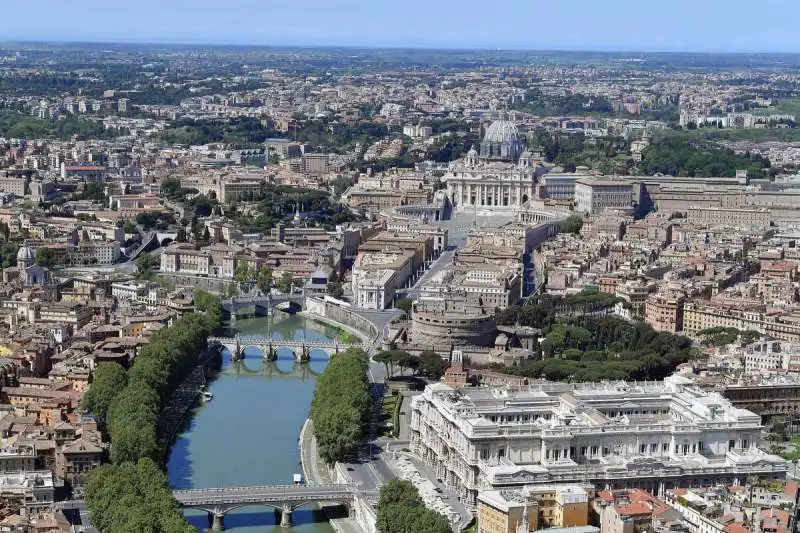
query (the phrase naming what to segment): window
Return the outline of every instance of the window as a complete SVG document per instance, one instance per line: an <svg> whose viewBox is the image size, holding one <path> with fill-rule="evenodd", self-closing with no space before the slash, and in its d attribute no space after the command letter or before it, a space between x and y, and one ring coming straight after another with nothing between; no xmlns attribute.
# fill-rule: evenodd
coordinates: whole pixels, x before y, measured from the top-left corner
<svg viewBox="0 0 800 533"><path fill-rule="evenodd" d="M581 447L580 450L580 456L585 456L586 454L587 448L585 447Z"/></svg>
<svg viewBox="0 0 800 533"><path fill-rule="evenodd" d="M744 449L748 449L749 447L749 442L746 438L742 443L742 448Z"/></svg>
<svg viewBox="0 0 800 533"><path fill-rule="evenodd" d="M504 458L505 456L505 450L504 448L500 448L498 452L498 457L500 458Z"/></svg>
<svg viewBox="0 0 800 533"><path fill-rule="evenodd" d="M640 444L639 450L640 454L644 454L646 453L647 445L645 444Z"/></svg>
<svg viewBox="0 0 800 533"><path fill-rule="evenodd" d="M602 455L605 456L609 455L609 449L607 447L603 447L602 451Z"/></svg>
<svg viewBox="0 0 800 533"><path fill-rule="evenodd" d="M728 449L731 450L735 448L735 440L729 440Z"/></svg>

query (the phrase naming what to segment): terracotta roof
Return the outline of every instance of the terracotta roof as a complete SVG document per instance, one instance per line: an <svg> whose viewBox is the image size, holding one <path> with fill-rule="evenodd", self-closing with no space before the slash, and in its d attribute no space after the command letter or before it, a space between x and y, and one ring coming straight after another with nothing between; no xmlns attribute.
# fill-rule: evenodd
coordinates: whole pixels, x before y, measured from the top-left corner
<svg viewBox="0 0 800 533"><path fill-rule="evenodd" d="M615 505L614 507L618 515L621 516L649 515L652 514L652 507L644 503L633 503L629 504L625 504Z"/></svg>
<svg viewBox="0 0 800 533"><path fill-rule="evenodd" d="M739 523L731 523L726 526L726 533L750 533L750 531Z"/></svg>

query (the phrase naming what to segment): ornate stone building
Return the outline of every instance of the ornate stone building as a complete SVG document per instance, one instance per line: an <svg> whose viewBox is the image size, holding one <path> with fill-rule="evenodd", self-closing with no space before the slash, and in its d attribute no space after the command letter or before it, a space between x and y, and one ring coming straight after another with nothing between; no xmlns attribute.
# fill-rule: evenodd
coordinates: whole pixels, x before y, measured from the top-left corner
<svg viewBox="0 0 800 533"><path fill-rule="evenodd" d="M502 120L498 120L489 126L480 145L480 154L473 147L464 159L454 162L443 179L447 186L448 197L455 209L463 209L475 207L498 208L519 208L534 197L536 180L533 156L524 149L519 133L513 122Z"/></svg>
<svg viewBox="0 0 800 533"><path fill-rule="evenodd" d="M660 382L566 383L543 382L518 389L500 388L471 388L458 390L441 383L432 384L411 401L410 448L415 455L430 466L449 489L457 493L464 504L475 505L478 492L528 486L544 486L560 483L587 483L611 489L639 487L658 495L677 487L741 484L750 475L769 480L784 480L789 463L760 449L763 429L759 415L737 407L717 393L705 393L680 376L672 376Z"/></svg>

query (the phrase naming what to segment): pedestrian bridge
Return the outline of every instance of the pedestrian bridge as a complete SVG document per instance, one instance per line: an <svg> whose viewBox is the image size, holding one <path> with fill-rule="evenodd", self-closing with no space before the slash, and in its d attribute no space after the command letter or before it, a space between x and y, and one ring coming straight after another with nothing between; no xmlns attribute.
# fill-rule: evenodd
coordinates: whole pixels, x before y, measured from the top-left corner
<svg viewBox="0 0 800 533"><path fill-rule="evenodd" d="M290 526L292 512L298 508L308 505L318 504L329 505L344 505L350 508L357 497L371 495L358 492L356 485L340 484L329 485L281 485L213 488L185 490L174 490L173 494L181 508L191 508L207 512L210 526L217 531L223 529L225 513L247 506L262 506L271 507L280 514L280 526ZM56 508L64 510L85 510L85 502L81 500L71 500L55 503Z"/></svg>
<svg viewBox="0 0 800 533"><path fill-rule="evenodd" d="M287 340L258 337L247 337L238 335L234 337L208 337L208 347L215 345L224 346L230 353L234 360L240 360L244 358L244 350L250 346L261 351L264 359L271 361L277 359L277 350L281 348L288 348L293 352L295 360L299 362L309 362L312 350L320 350L326 352L329 358L341 352L352 348L357 349L364 349L368 347L361 343L341 343L334 341Z"/></svg>

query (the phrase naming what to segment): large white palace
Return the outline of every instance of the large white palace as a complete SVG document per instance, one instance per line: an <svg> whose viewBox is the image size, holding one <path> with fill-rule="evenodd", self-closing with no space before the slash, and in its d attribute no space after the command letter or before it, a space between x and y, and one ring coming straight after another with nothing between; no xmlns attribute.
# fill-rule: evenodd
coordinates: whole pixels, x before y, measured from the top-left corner
<svg viewBox="0 0 800 533"><path fill-rule="evenodd" d="M569 482L592 483L601 488L641 487L658 494L679 486L745 483L746 476L755 475L768 479L785 479L787 462L760 449L762 428L758 414L735 407L718 393L707 393L695 388L684 377L672 376L662 382L589 384L541 383L518 390L482 388L455 389L442 383L430 385L412 400L411 448L465 503L475 505L478 490L497 490L508 487Z"/></svg>
<svg viewBox="0 0 800 533"><path fill-rule="evenodd" d="M488 127L480 146L480 153L472 147L465 158L452 163L443 180L447 186L448 197L455 210L480 207L493 208L519 208L534 197L536 180L535 175L535 166L532 155L525 150L515 123L504 120L497 120Z"/></svg>

